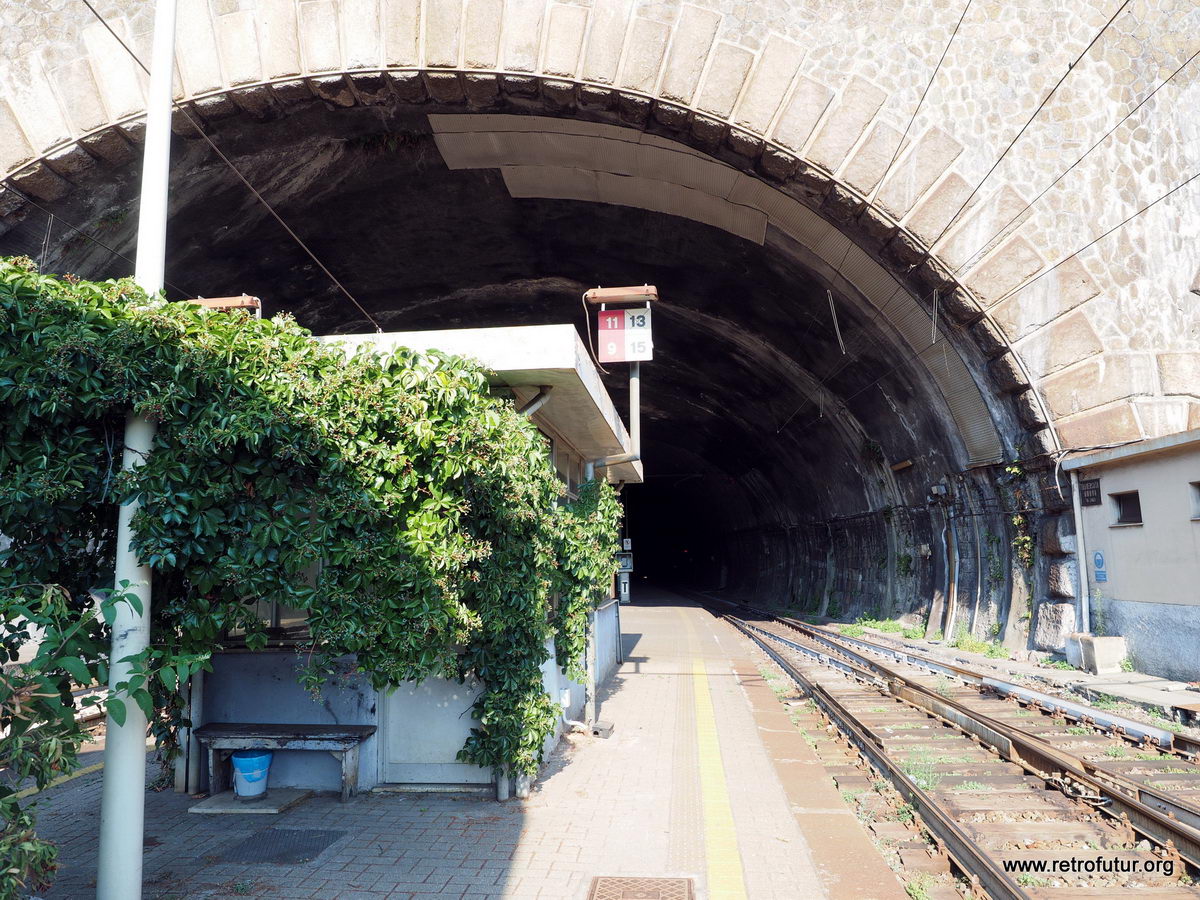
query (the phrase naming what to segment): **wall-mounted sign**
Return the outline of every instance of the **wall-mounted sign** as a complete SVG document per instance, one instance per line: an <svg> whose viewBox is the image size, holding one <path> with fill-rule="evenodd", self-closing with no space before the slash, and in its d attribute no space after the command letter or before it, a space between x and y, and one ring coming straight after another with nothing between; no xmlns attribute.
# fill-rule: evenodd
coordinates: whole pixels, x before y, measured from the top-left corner
<svg viewBox="0 0 1200 900"><path fill-rule="evenodd" d="M599 359L600 363L651 360L653 347L651 332L651 310L647 307L599 311L598 315Z"/></svg>
<svg viewBox="0 0 1200 900"><path fill-rule="evenodd" d="M1081 506L1096 506L1101 505L1100 479L1079 480L1079 485L1081 501Z"/></svg>
<svg viewBox="0 0 1200 900"><path fill-rule="evenodd" d="M1104 555L1100 550L1093 553L1094 579L1097 583L1103 583L1107 582L1106 560Z"/></svg>
<svg viewBox="0 0 1200 900"><path fill-rule="evenodd" d="M633 554L629 552L618 552L616 556L618 564L618 573L631 573L633 570Z"/></svg>
<svg viewBox="0 0 1200 900"><path fill-rule="evenodd" d="M622 549L625 551L630 551L632 548L632 541L628 538L623 538L622 541Z"/></svg>

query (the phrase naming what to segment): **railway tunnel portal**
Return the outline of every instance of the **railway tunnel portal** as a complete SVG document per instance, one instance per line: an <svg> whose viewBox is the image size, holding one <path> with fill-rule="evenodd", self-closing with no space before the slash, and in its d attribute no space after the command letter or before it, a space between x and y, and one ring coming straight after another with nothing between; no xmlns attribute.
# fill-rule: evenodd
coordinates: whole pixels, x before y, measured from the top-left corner
<svg viewBox="0 0 1200 900"><path fill-rule="evenodd" d="M931 626L1001 634L1010 645L1054 648L1068 628L1076 590L1068 497L1059 490L1054 462L1062 449L1167 434L1200 424L1200 334L1187 294L1197 265L1196 218L1167 202L1084 253L1076 250L1178 181L1198 154L1183 112L1197 85L1181 75L1137 121L1123 125L1043 203L1037 195L1170 72L1174 58L1161 43L1128 44L1139 29L1166 34L1197 9L1187 4L1114 22L1025 140L989 169L1039 101L1112 12L1099 7L983 14L939 78L929 80L953 16L917 4L871 11L865 22L812 5L780 11L754 2L735 15L702 5L344 2L183 3L168 274L174 296L249 292L322 334L370 327L184 118L185 111L353 293L371 317L389 330L571 321L582 325L581 292L597 284L657 283L664 299L656 320L656 361L645 372L647 485L629 493L630 521L641 567L731 595L790 602L817 614L929 612ZM25 10L5 33L0 246L37 257L45 269L97 277L126 273L133 244L143 80L134 63L84 9L66 8L50 19ZM150 5L132 4L110 22L136 53L148 43Z"/></svg>

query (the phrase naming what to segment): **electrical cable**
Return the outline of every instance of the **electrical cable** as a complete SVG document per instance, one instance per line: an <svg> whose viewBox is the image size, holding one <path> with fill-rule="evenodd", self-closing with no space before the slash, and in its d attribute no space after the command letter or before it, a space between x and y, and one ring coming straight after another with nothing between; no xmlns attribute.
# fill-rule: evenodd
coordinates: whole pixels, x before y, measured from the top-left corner
<svg viewBox="0 0 1200 900"><path fill-rule="evenodd" d="M587 307L586 292L581 295L581 305L583 309L585 325L588 339L588 349L594 363L599 371L607 375L613 374L603 367L599 361L597 355L590 325L590 313Z"/></svg>
<svg viewBox="0 0 1200 900"><path fill-rule="evenodd" d="M964 19L972 4L973 0L967 0L962 12L941 54L898 143L887 166L868 199L868 204L872 203L883 185L902 149L912 126L941 67L948 52L956 37Z"/></svg>
<svg viewBox="0 0 1200 900"><path fill-rule="evenodd" d="M930 246L935 246L953 225L957 219L970 203L1050 100L1078 64L1117 18L1130 4L1133 0L1124 0L1120 6L1074 60L1039 104L1026 122L1008 144L989 169L950 218Z"/></svg>
<svg viewBox="0 0 1200 900"><path fill-rule="evenodd" d="M49 216L53 216L60 224L99 246L111 254L127 262L132 266L136 265L135 261L77 226L69 222L32 199L28 194L14 187L10 184L5 184L5 189L12 191L24 202L44 212ZM172 283L164 280L164 284L184 296L195 296Z"/></svg>
<svg viewBox="0 0 1200 900"><path fill-rule="evenodd" d="M1131 221L1191 183L1200 177L1200 170L1165 193L1092 240L1087 244L1040 272L1033 278L1002 296L996 303L1002 302L1031 286L1043 277L1063 265L1076 255L1087 250Z"/></svg>
<svg viewBox="0 0 1200 900"><path fill-rule="evenodd" d="M1166 78L1130 109L1127 113L1086 151L1069 166L1065 169L1045 188L1010 219L995 233L980 245L978 249L971 254L965 262L952 271L956 275L964 269L1014 222L1037 203L1075 168L1105 141L1163 88L1168 84L1185 68L1200 55L1200 50L1196 50ZM852 363L852 359L842 362L818 382L818 389L825 387L830 380L834 378L847 368ZM884 309L889 305L895 293L884 304L875 311L862 334L866 334L867 330L875 323ZM777 435L807 403L801 403L776 431ZM1029 282L1005 296L1009 297L1033 282ZM1068 256L1051 268L1057 268L1072 257ZM843 253L843 262L847 256ZM1084 247L1079 252L1088 248ZM858 349L856 344L853 349ZM1158 199L1165 199L1165 196Z"/></svg>
<svg viewBox="0 0 1200 900"><path fill-rule="evenodd" d="M959 266L953 270L953 274L957 274L970 266L978 256L982 253L1015 222L1035 205L1139 110L1186 67L1200 55L1200 50L1196 50L1169 76L1161 82L1134 106L1086 151L1061 173L1036 196L1002 226Z"/></svg>
<svg viewBox="0 0 1200 900"><path fill-rule="evenodd" d="M179 102L174 102L174 108L178 110L210 148L261 204L267 211L340 291L376 329L381 334L383 330L379 323L357 300L335 275L326 266L253 185L206 133L200 125ZM144 72L149 75L149 69L95 8L89 0L81 0L84 4Z"/></svg>
<svg viewBox="0 0 1200 900"><path fill-rule="evenodd" d="M1039 278L1060 266L1079 253L1084 251L1110 235L1157 204L1200 177L1200 170L1179 184L1099 236L1065 257L1053 266L1029 281L1005 295L1002 300L1016 295L1036 282ZM851 401L876 385L882 380L895 371L929 349L932 344L904 356L894 365L873 381L840 402L843 407ZM805 431L818 421L820 417L811 421L804 427Z"/></svg>

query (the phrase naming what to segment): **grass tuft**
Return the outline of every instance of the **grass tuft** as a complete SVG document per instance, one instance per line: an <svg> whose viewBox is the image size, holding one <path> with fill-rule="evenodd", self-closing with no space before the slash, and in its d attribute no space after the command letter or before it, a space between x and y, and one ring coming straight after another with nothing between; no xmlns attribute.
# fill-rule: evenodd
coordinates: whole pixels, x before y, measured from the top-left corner
<svg viewBox="0 0 1200 900"><path fill-rule="evenodd" d="M966 781L954 787L953 790L958 791L989 791L994 789L990 786L977 781Z"/></svg>

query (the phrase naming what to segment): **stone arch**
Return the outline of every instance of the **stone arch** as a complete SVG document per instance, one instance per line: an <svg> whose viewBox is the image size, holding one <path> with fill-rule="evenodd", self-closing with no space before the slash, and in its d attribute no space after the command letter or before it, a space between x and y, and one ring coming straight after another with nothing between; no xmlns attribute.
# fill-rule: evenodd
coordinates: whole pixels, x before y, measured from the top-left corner
<svg viewBox="0 0 1200 900"><path fill-rule="evenodd" d="M961 86L981 64L972 59L946 71L942 102L930 105L898 148L917 78L938 48L949 10L914 20L907 6L872 11L852 68L840 47L854 27L819 4L775 15L761 2L729 15L706 1L644 9L619 0L601 0L590 6L531 0L181 0L177 98L203 117L220 117L231 102L254 116L307 89L345 103L339 83L347 84L352 102L370 102L382 79L401 99L419 81L432 98L486 109L503 97L537 99L549 107L614 110L625 125L662 127L788 187L835 220L855 219L872 250L950 294L949 313L977 330L991 355L1016 347L997 367L1014 390L1028 383L1038 389L1018 402L1028 419L1048 418L1069 445L1163 433L1200 422L1200 398L1170 373L1200 369L1196 323L1187 310L1135 307L1128 296L1162 294L1142 272L1114 272L1102 260L1065 258L1051 218L1041 210L1000 229L1031 197L1038 179L999 174L960 217L953 214L976 180L982 138L984 158L1050 75L1040 67L1021 85L1032 91L1008 112L997 112L995 95L972 98ZM35 198L52 199L66 192L81 169L127 157L143 106L144 76L98 23L73 6L50 17L19 11L5 32L0 102L0 167L8 184ZM1161 48L1130 49L1129 40L1200 19L1195 5L1175 1L1155 15L1119 22L1083 64L1066 102L1087 96L1088 86L1111 75L1118 86L1087 111L1055 115L1075 134L1145 88L1167 63ZM1010 19L977 21L957 48L996 65L998 27L1006 28L1031 64L1068 58L1105 18L1098 9L1016 11ZM138 51L147 48L151 4L131 3L111 23ZM1148 180L1164 185L1199 152L1182 139ZM890 59L885 35L902 31L915 49L909 65ZM1111 203L1090 194L1070 212L1079 223ZM11 223L23 204L12 189L0 196L0 219ZM1145 160L1148 139L1132 129L1119 148ZM1062 169L1061 152L1035 166L1034 177ZM1180 80L1177 101L1197 95L1195 76ZM1146 233L1131 231L1130 244L1147 260ZM1187 260L1169 267L1170 280L1189 279ZM1164 123L1186 139L1186 125L1172 113ZM1146 332L1136 344L1116 332Z"/></svg>
<svg viewBox="0 0 1200 900"><path fill-rule="evenodd" d="M260 117L283 115L289 105L316 97L335 108L398 103L462 107L472 115L430 113L438 145L451 168L501 168L512 196L601 201L644 208L701 221L763 245L772 231L774 240L790 241L809 266L844 295L858 297L873 319L891 326L936 383L966 446L962 465L994 464L1025 449L1035 455L1054 448L1054 437L1019 360L974 297L937 258L858 191L778 146L696 112L624 91L605 90L585 83L489 72L443 70L330 72L320 76L252 84L201 96L180 106L201 123L239 114ZM1019 428L1000 421L975 383L951 331L933 327L933 292L938 292L938 320L967 329L980 356L975 374L983 378L987 359L999 396L1018 391ZM65 152L61 149L26 166L12 178L19 191L53 201L70 190L69 182L58 174ZM141 118L135 115L84 140L136 141ZM668 174L681 146L697 150L685 160L692 171ZM181 114L175 126L181 137L200 137ZM837 409L835 398L820 398L821 408ZM613 147L626 150L626 160L614 161ZM1027 439L1000 439L1025 428ZM823 387L813 379L812 397L819 397ZM597 192L594 175L609 176ZM81 141L70 152L83 153Z"/></svg>
<svg viewBox="0 0 1200 900"><path fill-rule="evenodd" d="M1065 213L1022 213L1022 207L1071 159L1040 144L998 174L961 214L956 214L1029 103L997 113L1002 96L973 97L961 86L975 63L947 75L957 88L915 121L902 147L896 148L928 68L895 69L883 36L862 47L862 65L848 66L834 47L854 32L835 16L816 27L821 5L769 22L764 3L731 17L701 4L668 4L646 13L603 0L593 6L492 0L181 0L178 101L209 129L240 117L272 122L314 101L346 110L407 105L465 120L482 143L496 143L515 117L538 122L543 147L506 147L476 162L512 172L510 185L533 195L581 199L608 173L698 191L696 183L650 177L655 163L638 149L632 171L612 172L610 162L543 156L562 135L617 141L678 154L692 151L700 169L733 173L726 187L675 197L659 210L717 223L744 239L783 242L824 283L870 318L895 296L908 299L898 315L879 318L899 346L919 354L931 326L929 297L938 290L941 351L921 360L919 379L942 398L945 421L958 444L955 469L1073 446L1171 431L1200 422L1200 341L1194 312L1136 300L1162 296L1151 264L1179 250L1187 232L1161 251L1147 241L1154 222L1132 226L1127 237L1136 268L1069 255L1080 243L1059 226L1111 215L1111 195L1096 189L1068 200ZM57 25L28 17L0 36L5 69L0 72L0 229L19 232L31 211L25 196L45 205L64 202L107 167L123 172L140 143L143 77L100 25L67 12ZM1012 28L1031 51L1059 60L1094 34L1096 10L1054 13L1049 30L1031 12ZM1121 145L1148 174L1116 184L1123 202L1137 200L1140 186L1171 183L1188 164L1189 144L1161 160L1147 160L1147 140L1132 132ZM1110 112L1145 88L1165 62L1147 48L1139 58L1125 57L1137 77L1096 106ZM141 53L147 42L150 4L134 4L113 24ZM1119 32L1077 77L1094 80L1120 68ZM589 171L590 187L531 179L531 168ZM872 509L899 495L886 468L872 465L883 488L866 487ZM1195 251L1162 268L1170 292L1195 269ZM763 473L748 474L749 498L767 507L779 506ZM779 554L802 553L791 543L756 531L747 542ZM869 431L847 411L837 422L847 447ZM838 539L864 557L883 545L868 535ZM852 588L870 581L844 568L821 577ZM1061 126L1083 136L1095 123L1092 108ZM809 378L807 391L821 409L838 404ZM609 194L590 198L646 208L640 197ZM1037 593L1070 579L1039 570ZM919 57L937 50L924 23ZM1041 70L1022 84L1030 93L1050 77ZM1172 134L1186 135L1186 125L1165 113ZM901 7L886 14L893 24L914 11ZM175 129L186 144L190 127L178 116ZM895 554L893 527L888 525L886 554ZM1194 80L1178 91L1196 95Z"/></svg>

